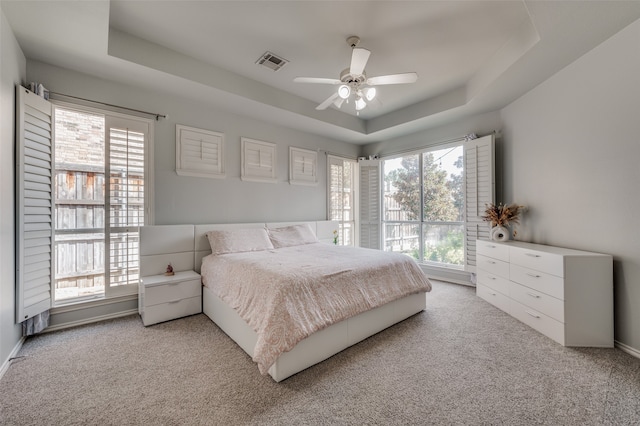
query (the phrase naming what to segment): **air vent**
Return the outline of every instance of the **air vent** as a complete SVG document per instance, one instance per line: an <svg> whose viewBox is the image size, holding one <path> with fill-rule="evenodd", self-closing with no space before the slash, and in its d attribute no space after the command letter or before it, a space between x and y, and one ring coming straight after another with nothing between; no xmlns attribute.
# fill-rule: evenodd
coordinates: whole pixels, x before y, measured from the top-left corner
<svg viewBox="0 0 640 426"><path fill-rule="evenodd" d="M267 51L256 61L256 64L261 65L274 71L278 71L280 69L289 62L285 59L277 56L272 53Z"/></svg>

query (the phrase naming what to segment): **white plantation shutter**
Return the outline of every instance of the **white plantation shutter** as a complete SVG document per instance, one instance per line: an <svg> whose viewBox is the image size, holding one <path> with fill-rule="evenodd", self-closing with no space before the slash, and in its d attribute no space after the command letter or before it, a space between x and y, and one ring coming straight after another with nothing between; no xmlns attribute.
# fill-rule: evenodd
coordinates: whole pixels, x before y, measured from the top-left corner
<svg viewBox="0 0 640 426"><path fill-rule="evenodd" d="M106 253L108 263L106 292L110 295L132 292L131 285L137 287L139 276L139 227L145 225L145 149L149 133L149 127L147 123L107 116L106 123L109 158L107 164L108 205L106 209L107 214L108 231L106 237ZM127 290L118 288L129 286Z"/></svg>
<svg viewBox="0 0 640 426"><path fill-rule="evenodd" d="M51 286L53 273L52 260L53 221L52 178L53 153L52 146L52 107L49 102L19 86L16 88L17 100L16 128L17 140L16 175L16 220L17 224L16 239L16 322L19 323L49 309L51 305Z"/></svg>
<svg viewBox="0 0 640 426"><path fill-rule="evenodd" d="M224 134L222 133L188 127L181 125L176 125L176 174L183 176L190 176L216 178L225 178L224 163Z"/></svg>
<svg viewBox="0 0 640 426"><path fill-rule="evenodd" d="M276 144L242 137L241 140L242 149L241 156L241 180L276 183L276 175Z"/></svg>
<svg viewBox="0 0 640 426"><path fill-rule="evenodd" d="M289 153L290 153L290 184L313 185L317 185L317 152L294 147L290 147Z"/></svg>
<svg viewBox="0 0 640 426"><path fill-rule="evenodd" d="M487 204L495 202L495 193L494 136L490 135L477 139L464 142L465 210L465 257L466 261L465 270L475 273L476 261L476 239L489 239L490 226L481 219Z"/></svg>
<svg viewBox="0 0 640 426"><path fill-rule="evenodd" d="M354 235L355 229L354 207L355 181L355 161L331 155L327 157L328 172L327 170L328 200L327 199L328 214L328 219L339 222L338 237L338 243L344 245L354 245L355 241Z"/></svg>
<svg viewBox="0 0 640 426"><path fill-rule="evenodd" d="M380 160L362 160L359 162L360 206L360 218L359 233L360 231L359 245L366 248L381 249L381 181Z"/></svg>

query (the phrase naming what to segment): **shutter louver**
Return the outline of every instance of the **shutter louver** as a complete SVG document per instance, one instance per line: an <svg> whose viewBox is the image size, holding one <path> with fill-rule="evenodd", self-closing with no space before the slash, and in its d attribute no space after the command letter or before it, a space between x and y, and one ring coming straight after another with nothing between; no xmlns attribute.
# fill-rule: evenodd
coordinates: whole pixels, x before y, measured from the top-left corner
<svg viewBox="0 0 640 426"><path fill-rule="evenodd" d="M145 218L144 211L144 160L145 134L124 128L109 127L109 247L109 283L111 287L138 283L139 275L138 255L139 247L139 227L144 225Z"/></svg>
<svg viewBox="0 0 640 426"><path fill-rule="evenodd" d="M464 145L465 200L465 224L466 242L465 247L466 271L475 272L476 260L476 239L489 239L490 227L481 217L484 213L487 204L495 202L494 153L494 136L490 135L474 140L466 141Z"/></svg>
<svg viewBox="0 0 640 426"><path fill-rule="evenodd" d="M380 164L379 160L362 160L360 163L360 246L368 248L381 249L381 215L380 198L381 194L380 179Z"/></svg>
<svg viewBox="0 0 640 426"><path fill-rule="evenodd" d="M17 230L16 235L16 322L19 323L49 309L51 305L51 287L53 274L52 261L53 222L52 177L53 158L52 141L52 107L49 102L19 86L16 88L17 100L16 130L18 139L16 165L16 184L17 188L16 211Z"/></svg>

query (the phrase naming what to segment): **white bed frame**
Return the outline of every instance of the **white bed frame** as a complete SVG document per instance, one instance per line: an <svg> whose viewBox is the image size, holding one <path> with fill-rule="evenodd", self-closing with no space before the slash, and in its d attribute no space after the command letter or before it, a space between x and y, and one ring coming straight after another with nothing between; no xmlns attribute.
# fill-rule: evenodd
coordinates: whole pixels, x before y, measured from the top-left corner
<svg viewBox="0 0 640 426"><path fill-rule="evenodd" d="M280 356L269 370L269 374L277 382L281 381L401 321L425 309L426 305L425 293L419 293L391 302L338 323L313 334L297 344L292 350ZM141 276L161 274L170 262L176 271L193 270L200 272L200 266L203 258L212 252L205 234L211 230L225 230L268 226L272 228L303 223L308 223L316 233L320 241L330 243L333 237L333 231L338 227L336 222L328 221L311 222L251 223L238 224L178 225L145 226L141 228L140 247L140 260ZM248 355L253 356L253 350L257 341L257 335L236 312L222 301L206 287L203 287L203 312L243 349Z"/></svg>

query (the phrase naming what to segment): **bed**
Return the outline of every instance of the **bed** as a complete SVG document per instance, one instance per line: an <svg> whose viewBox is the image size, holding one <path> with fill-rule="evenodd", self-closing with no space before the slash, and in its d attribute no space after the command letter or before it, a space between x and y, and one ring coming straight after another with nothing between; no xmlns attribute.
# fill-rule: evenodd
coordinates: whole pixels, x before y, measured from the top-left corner
<svg viewBox="0 0 640 426"><path fill-rule="evenodd" d="M333 246L330 242L337 223L328 221L311 222L207 225L193 225L193 268L203 276L203 312L257 362L260 371L278 382L311 366L384 329L425 309L426 304L425 293L430 290L430 284L414 262L404 256L372 250ZM157 263L158 238L145 238L145 234L172 234L165 226L161 233L150 229L141 234L141 268L143 275L152 272L143 265L152 260ZM315 308L308 310L300 300L306 297L319 298L319 294L326 298L335 293L340 295L336 302L318 302ZM258 249L252 250L242 248L238 251L233 241L244 240L241 233L260 235L260 241L251 241ZM290 231L307 229L314 234L301 244L290 244ZM286 283L296 289L296 297L288 297L285 292L265 297L268 287L279 291ZM210 239L212 235L229 239L232 248L219 251L219 241ZM270 321L268 316L284 312L287 321L295 320L293 325L281 319ZM372 293L352 286L353 279L374 289ZM263 240L265 227L274 243L273 247ZM263 303L267 312L258 314L257 303ZM144 239L153 240L153 248L149 249ZM293 266L294 274L282 275ZM355 265L360 265L364 272L357 272ZM278 334L277 327L286 330ZM356 262L346 261L355 256ZM190 267L188 262L180 268ZM352 281L343 281L346 276Z"/></svg>

